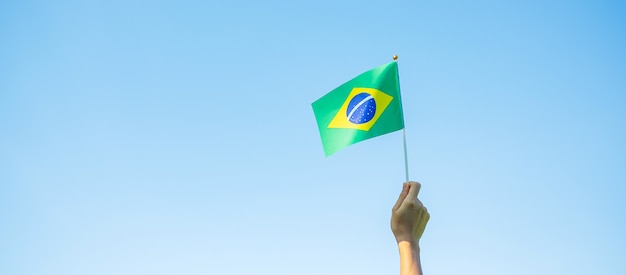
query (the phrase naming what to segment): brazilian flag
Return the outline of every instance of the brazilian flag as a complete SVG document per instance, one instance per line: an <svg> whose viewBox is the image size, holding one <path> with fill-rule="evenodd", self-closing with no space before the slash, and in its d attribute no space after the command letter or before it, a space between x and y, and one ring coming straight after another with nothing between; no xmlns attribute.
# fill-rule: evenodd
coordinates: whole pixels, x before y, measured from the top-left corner
<svg viewBox="0 0 626 275"><path fill-rule="evenodd" d="M311 104L313 109L320 133L326 157L348 146L364 140L399 130L404 128L403 114L400 93L397 62L391 62L365 72L338 87Z"/></svg>

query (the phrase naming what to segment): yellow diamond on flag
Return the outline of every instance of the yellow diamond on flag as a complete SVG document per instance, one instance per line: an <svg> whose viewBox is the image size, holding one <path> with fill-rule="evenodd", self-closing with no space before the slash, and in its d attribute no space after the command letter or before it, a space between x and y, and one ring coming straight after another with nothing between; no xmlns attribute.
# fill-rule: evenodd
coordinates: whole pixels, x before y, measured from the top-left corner
<svg viewBox="0 0 626 275"><path fill-rule="evenodd" d="M377 89L371 88L363 88L357 87L352 90L335 116L329 124L327 128L342 128L369 131L393 99L393 97Z"/></svg>

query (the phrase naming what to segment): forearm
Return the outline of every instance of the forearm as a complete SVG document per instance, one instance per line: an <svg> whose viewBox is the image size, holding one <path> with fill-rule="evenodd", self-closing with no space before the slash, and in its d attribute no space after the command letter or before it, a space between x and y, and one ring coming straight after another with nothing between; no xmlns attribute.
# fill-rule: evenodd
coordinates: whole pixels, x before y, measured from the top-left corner
<svg viewBox="0 0 626 275"><path fill-rule="evenodd" d="M400 275L422 275L422 270L420 260L420 252L419 245L416 243L405 241L399 241L398 245L400 256Z"/></svg>

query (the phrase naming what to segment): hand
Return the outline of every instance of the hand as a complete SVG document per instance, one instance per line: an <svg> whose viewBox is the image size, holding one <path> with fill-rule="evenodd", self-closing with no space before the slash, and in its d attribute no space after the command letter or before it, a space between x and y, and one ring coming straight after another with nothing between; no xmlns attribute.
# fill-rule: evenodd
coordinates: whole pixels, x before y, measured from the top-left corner
<svg viewBox="0 0 626 275"><path fill-rule="evenodd" d="M403 189L396 203L392 209L391 226L392 231L398 243L406 241L414 245L417 245L423 233L430 216L426 208L417 198L421 185L420 183L416 182L403 183Z"/></svg>

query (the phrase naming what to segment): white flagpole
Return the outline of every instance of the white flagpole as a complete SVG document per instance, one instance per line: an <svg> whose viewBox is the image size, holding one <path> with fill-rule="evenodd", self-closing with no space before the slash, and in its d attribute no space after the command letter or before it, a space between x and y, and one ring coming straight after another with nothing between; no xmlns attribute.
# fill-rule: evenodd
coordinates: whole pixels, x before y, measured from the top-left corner
<svg viewBox="0 0 626 275"><path fill-rule="evenodd" d="M405 176L406 182L409 182L409 178L408 161L407 145L406 138L405 128L403 128L402 131L403 142L404 150L404 154L405 172ZM393 57L394 62L397 62L399 56L395 55Z"/></svg>
<svg viewBox="0 0 626 275"><path fill-rule="evenodd" d="M402 132L404 147L404 152L405 170L406 182L410 181L409 180L408 160L407 147L405 130L403 127Z"/></svg>

